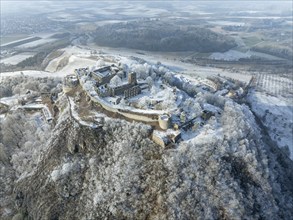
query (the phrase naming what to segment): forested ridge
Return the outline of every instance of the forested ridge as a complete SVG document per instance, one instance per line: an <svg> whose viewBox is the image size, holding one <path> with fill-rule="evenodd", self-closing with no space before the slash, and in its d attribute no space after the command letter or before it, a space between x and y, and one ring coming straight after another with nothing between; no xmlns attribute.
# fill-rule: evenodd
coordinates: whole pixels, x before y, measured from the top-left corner
<svg viewBox="0 0 293 220"><path fill-rule="evenodd" d="M158 21L135 21L133 22L110 24L99 27L94 34L95 42L99 45L113 47L121 47L151 51L166 51L170 52L181 51L214 52L224 52L236 46L235 42L232 38L212 31L208 29L191 26L184 26Z"/></svg>

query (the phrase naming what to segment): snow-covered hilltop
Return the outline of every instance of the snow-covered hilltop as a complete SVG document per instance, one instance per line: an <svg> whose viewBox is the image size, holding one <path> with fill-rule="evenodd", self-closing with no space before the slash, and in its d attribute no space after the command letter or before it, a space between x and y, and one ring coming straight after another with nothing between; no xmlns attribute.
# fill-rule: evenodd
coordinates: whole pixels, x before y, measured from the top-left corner
<svg viewBox="0 0 293 220"><path fill-rule="evenodd" d="M1 178L1 218L24 217L35 219L49 218L70 219L110 219L114 218L135 219L221 219L258 219L290 219L293 215L292 163L285 151L279 150L274 141L279 141L262 126L275 120L270 114L259 106L254 98L259 79L246 75L239 79L232 74L228 75L214 73L193 75L180 72L178 68L159 62L153 62L137 57L105 54L79 48L71 51L68 64L61 68L53 68L54 63L49 64L54 72L45 72L45 76L39 72L27 71L1 74L0 107L0 161L3 165L0 172ZM279 144L290 144L284 133ZM265 120L257 118L262 111L266 114ZM290 120L283 131L290 129ZM85 59L91 62L81 65ZM70 53L61 55L62 59ZM251 108L246 104L248 99Z"/></svg>
<svg viewBox="0 0 293 220"><path fill-rule="evenodd" d="M150 125L156 130L152 134L152 140L163 147L167 147L177 143L181 140L187 140L196 136L195 133L200 133L209 120L217 120L221 114L225 99L242 99L246 94L250 84L239 81L219 76L215 76L208 78L203 78L199 77L191 79L176 73L160 63L153 63L133 57L128 58L119 56L112 56L106 63L104 58L100 57L96 65L92 67L84 67L75 70L75 74L67 76L64 81L63 90L72 100L76 100L76 103L71 105L77 107L85 119L87 116L81 109L83 105L80 98L80 93L86 93L86 99L96 105L114 118L119 118L141 122ZM94 123L94 120L89 120L90 125ZM208 97L209 101L203 101Z"/></svg>

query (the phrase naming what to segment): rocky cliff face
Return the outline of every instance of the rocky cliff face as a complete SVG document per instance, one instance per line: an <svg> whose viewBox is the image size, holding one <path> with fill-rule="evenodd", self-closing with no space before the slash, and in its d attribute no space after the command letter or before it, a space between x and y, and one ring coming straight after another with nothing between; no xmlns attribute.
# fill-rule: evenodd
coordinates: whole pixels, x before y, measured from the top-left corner
<svg viewBox="0 0 293 220"><path fill-rule="evenodd" d="M2 188L1 193L11 202L6 202L2 209L3 219L88 219L260 219L290 219L293 215L292 163L260 133L248 108L234 103L226 103L220 123L221 127L212 127L212 121L204 136L200 134L195 138L187 142L182 142L174 149L163 149L156 145L148 138L150 134L150 127L142 124L113 119L108 119L96 129L78 124L65 109L47 142L47 146L41 153L35 171L23 178L17 178L13 173L13 168L6 164L8 172L3 174L10 188L6 190ZM239 129L233 130L234 125Z"/></svg>

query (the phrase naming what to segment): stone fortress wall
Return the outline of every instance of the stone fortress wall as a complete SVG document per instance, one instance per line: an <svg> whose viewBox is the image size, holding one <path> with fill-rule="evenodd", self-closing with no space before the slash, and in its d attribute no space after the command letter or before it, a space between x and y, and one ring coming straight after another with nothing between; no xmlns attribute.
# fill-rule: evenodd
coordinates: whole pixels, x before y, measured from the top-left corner
<svg viewBox="0 0 293 220"><path fill-rule="evenodd" d="M158 123L161 129L167 129L165 125L162 127L161 128L161 123L159 123L159 119L162 114L159 114L150 110L149 113L145 112L140 112L134 111L127 109L122 109L109 104L103 100L101 99L99 99L91 95L88 91L84 90L91 101L98 104L104 108L106 110L113 113L117 113L129 119L130 119L141 122L150 123ZM80 79L79 81L81 86L83 87L84 85L82 81Z"/></svg>

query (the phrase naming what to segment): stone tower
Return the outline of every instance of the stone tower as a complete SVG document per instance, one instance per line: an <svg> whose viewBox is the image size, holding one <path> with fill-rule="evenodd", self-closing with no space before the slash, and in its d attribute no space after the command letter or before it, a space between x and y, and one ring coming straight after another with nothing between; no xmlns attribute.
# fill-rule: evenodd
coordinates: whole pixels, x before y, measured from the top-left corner
<svg viewBox="0 0 293 220"><path fill-rule="evenodd" d="M128 83L132 85L136 85L137 84L136 73L134 72L132 72L128 74Z"/></svg>

